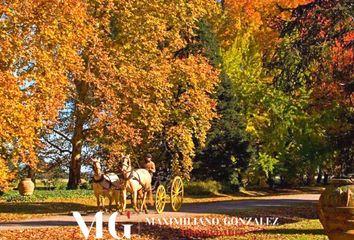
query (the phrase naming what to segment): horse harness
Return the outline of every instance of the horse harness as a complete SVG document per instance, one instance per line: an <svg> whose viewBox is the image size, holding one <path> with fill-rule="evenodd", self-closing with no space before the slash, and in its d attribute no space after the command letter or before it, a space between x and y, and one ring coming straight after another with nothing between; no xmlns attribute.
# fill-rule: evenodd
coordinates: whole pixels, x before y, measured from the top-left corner
<svg viewBox="0 0 354 240"><path fill-rule="evenodd" d="M111 189L113 185L114 186L116 190L120 190L122 188L117 188L113 183L107 174L102 174L100 178L97 181L93 176L93 179L92 179L94 183L98 183L106 190ZM108 182L109 185L108 188L106 187L102 184L104 181ZM119 177L118 178L119 180Z"/></svg>
<svg viewBox="0 0 354 240"><path fill-rule="evenodd" d="M134 180L138 181L139 185L140 183L141 188L138 190L143 189L144 192L146 192L146 188L144 186L141 181L140 175L134 170L131 170L129 175L126 179L124 176L124 180L127 181L131 179ZM133 175L134 171L136 173L137 177Z"/></svg>

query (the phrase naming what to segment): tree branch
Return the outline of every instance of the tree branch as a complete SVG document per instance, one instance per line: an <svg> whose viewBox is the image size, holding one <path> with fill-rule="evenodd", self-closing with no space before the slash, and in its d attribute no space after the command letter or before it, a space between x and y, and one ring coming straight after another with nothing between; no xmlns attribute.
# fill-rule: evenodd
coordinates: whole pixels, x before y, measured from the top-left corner
<svg viewBox="0 0 354 240"><path fill-rule="evenodd" d="M67 153L72 154L72 153L71 151L66 149L62 149L58 146L49 141L48 139L44 138L43 138L49 145L53 147L59 151L61 152L59 153Z"/></svg>
<svg viewBox="0 0 354 240"><path fill-rule="evenodd" d="M52 129L53 131L54 132L62 137L66 140L70 142L71 142L71 139L69 138L61 132L55 129Z"/></svg>

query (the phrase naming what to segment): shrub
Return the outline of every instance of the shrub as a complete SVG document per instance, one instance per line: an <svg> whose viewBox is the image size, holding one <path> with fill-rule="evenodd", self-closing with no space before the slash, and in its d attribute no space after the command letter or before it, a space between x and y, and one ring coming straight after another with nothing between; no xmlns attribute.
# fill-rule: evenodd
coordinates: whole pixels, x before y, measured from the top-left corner
<svg viewBox="0 0 354 240"><path fill-rule="evenodd" d="M223 183L222 186L222 188L220 192L226 194L234 194L240 191L241 189L238 185L234 185L230 183Z"/></svg>
<svg viewBox="0 0 354 240"><path fill-rule="evenodd" d="M55 180L54 185L56 190L66 190L67 186L67 182L65 181L61 181L60 179L56 179L58 180Z"/></svg>
<svg viewBox="0 0 354 240"><path fill-rule="evenodd" d="M89 182L85 182L81 184L80 187L81 189L85 189L92 190L92 184Z"/></svg>
<svg viewBox="0 0 354 240"><path fill-rule="evenodd" d="M185 184L185 193L188 195L208 195L218 193L222 188L221 184L219 182L212 180L208 180L206 181L195 181Z"/></svg>

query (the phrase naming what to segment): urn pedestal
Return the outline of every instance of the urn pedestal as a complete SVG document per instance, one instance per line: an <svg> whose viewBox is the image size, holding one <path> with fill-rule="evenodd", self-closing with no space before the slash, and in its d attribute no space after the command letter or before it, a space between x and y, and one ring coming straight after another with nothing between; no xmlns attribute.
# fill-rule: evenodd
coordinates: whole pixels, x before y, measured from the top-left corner
<svg viewBox="0 0 354 240"><path fill-rule="evenodd" d="M325 190L320 197L318 209L320 221L324 228L325 233L326 233L330 240L354 240L354 181L350 179L332 179L329 186Z"/></svg>
<svg viewBox="0 0 354 240"><path fill-rule="evenodd" d="M32 178L25 178L21 180L18 186L19 193L24 196L28 196L33 194L34 188L34 184L31 179Z"/></svg>

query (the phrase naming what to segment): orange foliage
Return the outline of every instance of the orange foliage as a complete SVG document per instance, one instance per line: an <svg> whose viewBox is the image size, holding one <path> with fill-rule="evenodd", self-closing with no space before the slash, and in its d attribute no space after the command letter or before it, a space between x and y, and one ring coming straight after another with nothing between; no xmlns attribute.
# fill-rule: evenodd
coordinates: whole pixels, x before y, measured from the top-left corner
<svg viewBox="0 0 354 240"><path fill-rule="evenodd" d="M257 42L264 53L270 53L274 50L279 39L279 33L275 25L277 20L284 20L290 17L290 13L286 9L297 7L299 5L305 4L313 0L265 0L225 0L224 3L225 15L223 23L219 31L221 42L223 47L226 48L230 46L235 38L235 34L242 29L252 29L254 33Z"/></svg>
<svg viewBox="0 0 354 240"><path fill-rule="evenodd" d="M189 40L193 37L197 19L209 15L208 11L212 9L218 10L217 5L213 2L201 0L189 1L187 5L184 1L177 1L167 2L163 4L159 1L133 1L127 0L122 3L112 6L111 13L114 19L113 24L118 27L112 29L113 39L109 51L115 56L114 78L102 78L95 81L97 90L96 95L100 100L101 104L95 111L96 115L100 120L97 126L99 137L112 156L123 151L133 152L135 156L143 151L161 152L161 142L165 142L176 158L177 164L187 176L191 168L191 159L194 155L195 148L192 138L197 138L203 145L206 133L210 126L210 121L215 115L215 101L210 97L218 82L218 74L211 66L205 58L200 55L185 57L176 57L175 53L186 46Z"/></svg>
<svg viewBox="0 0 354 240"><path fill-rule="evenodd" d="M152 146L162 139L155 136L165 135L163 139L178 158L183 171L188 174L191 169L191 159L195 152L194 137L202 146L211 120L215 115L215 102L211 96L218 82L218 74L200 53L186 57L175 56L176 52L186 47L189 41L194 37L197 20L219 10L216 2L207 0L192 0L187 2L183 0L162 2L158 0L125 0L121 1L109 0L86 1L82 0L16 0L0 2L0 94L0 106L2 110L0 114L0 141L5 147L1 150L5 152L11 150L13 162L20 161L34 167L38 161L36 153L41 146L39 142L41 134L56 123L58 112L63 107L67 98L75 99L76 119L82 117L84 121L90 111L94 116L89 126L96 132L87 139L93 144L97 144L113 155L123 151L138 152L142 145ZM9 156L0 159L10 160Z"/></svg>
<svg viewBox="0 0 354 240"><path fill-rule="evenodd" d="M333 78L334 76L335 81L323 81L319 84L314 87L312 96L317 108L324 110L339 103L340 105L345 106L354 107L354 91L346 91L344 86L351 83L354 76L353 65L354 55L353 48L349 47L346 47L350 42L354 40L354 31L346 33L341 41L336 38L335 44L331 50L331 60L328 65Z"/></svg>
<svg viewBox="0 0 354 240"><path fill-rule="evenodd" d="M0 158L5 165L17 164L18 160L33 167L37 164L37 151L41 148L40 136L57 122L58 109L64 108L64 104L68 97L77 99L77 112L83 113L94 106L88 106L86 99L87 92L91 90L88 86L93 84L100 79L114 79L117 75L113 67L117 63L112 43L107 36L108 17L112 8L106 8L106 4L112 4L114 1L85 1L71 0L67 1L53 0L29 0L2 1L0 7L0 94L0 108L0 131L1 153L5 155ZM78 93L80 87L84 94Z"/></svg>
<svg viewBox="0 0 354 240"><path fill-rule="evenodd" d="M79 46L85 45L86 37L90 32L86 26L86 18L85 2L73 0L68 1L48 0L16 0L12 1L1 1L0 6L0 126L0 136L2 161L11 161L16 164L17 160L34 168L38 160L36 152L40 146L39 138L42 130L52 125L56 120L58 110L62 108L68 94L67 89L69 85L68 72L73 71L79 72L84 69L82 60L78 54ZM10 164L2 162L3 165Z"/></svg>

